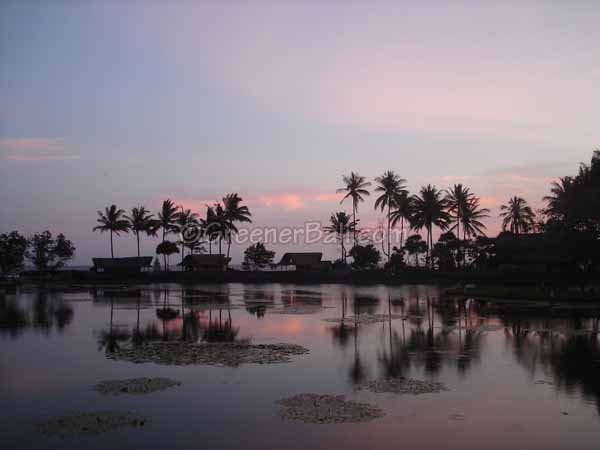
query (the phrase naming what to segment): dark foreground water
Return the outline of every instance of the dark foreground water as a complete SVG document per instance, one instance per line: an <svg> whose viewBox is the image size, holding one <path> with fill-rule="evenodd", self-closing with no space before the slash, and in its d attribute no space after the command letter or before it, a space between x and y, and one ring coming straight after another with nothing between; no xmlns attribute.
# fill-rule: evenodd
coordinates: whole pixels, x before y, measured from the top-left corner
<svg viewBox="0 0 600 450"><path fill-rule="evenodd" d="M220 286L155 285L125 294L99 290L44 292L31 288L0 298L0 449L83 449L132 448L155 449L460 449L600 449L600 353L597 318L579 314L552 316L539 309L527 312L495 307L472 299L464 302L441 298L438 288L426 286L377 287L268 285L262 286L233 284ZM135 340L210 340L251 338L253 343L297 343L311 350L308 355L294 357L291 363L272 365L244 365L239 367L169 366L112 361L105 354ZM275 400L300 393L345 394L351 399L379 405L387 415L369 423L328 425L315 425L285 421L278 416ZM57 415L96 410L126 410L146 415L149 421L142 428L123 428L90 438L48 438L31 430L33 421ZM158 375L182 381L182 386L145 396L104 397L90 388L99 380ZM381 394L353 390L358 382L390 376L403 376L443 382L450 391L416 396ZM324 321L328 318L374 313L389 314L405 317L354 328ZM288 306L325 306L324 310L310 314L277 314L272 311ZM164 306L173 309L170 321L156 316Z"/></svg>

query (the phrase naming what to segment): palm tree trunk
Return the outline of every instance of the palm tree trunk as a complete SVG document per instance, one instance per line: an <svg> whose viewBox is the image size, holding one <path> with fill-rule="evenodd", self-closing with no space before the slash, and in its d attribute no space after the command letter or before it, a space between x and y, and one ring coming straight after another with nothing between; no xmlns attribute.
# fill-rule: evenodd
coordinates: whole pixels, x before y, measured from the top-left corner
<svg viewBox="0 0 600 450"><path fill-rule="evenodd" d="M391 207L389 203L388 204L388 215L387 240L387 255L388 263L390 260L390 250L391 238L390 234L391 230Z"/></svg>
<svg viewBox="0 0 600 450"><path fill-rule="evenodd" d="M342 259L345 265L346 263L346 259L344 243L344 233L340 234L341 247L342 255Z"/></svg>
<svg viewBox="0 0 600 450"><path fill-rule="evenodd" d="M229 234L228 237L227 253L226 268L228 268L230 254L231 240L231 234Z"/></svg>
<svg viewBox="0 0 600 450"><path fill-rule="evenodd" d="M400 250L402 249L403 245L403 233L404 217L401 217L401 228L400 245Z"/></svg>
<svg viewBox="0 0 600 450"><path fill-rule="evenodd" d="M466 267L466 231L463 226L463 269L467 268Z"/></svg>
<svg viewBox="0 0 600 450"><path fill-rule="evenodd" d="M353 232L354 238L354 245L356 248L357 244L357 238L356 219L356 211L357 209L356 200L353 199L353 222L354 228Z"/></svg>
<svg viewBox="0 0 600 450"><path fill-rule="evenodd" d="M222 254L222 237L219 237L219 254Z"/></svg>
<svg viewBox="0 0 600 450"><path fill-rule="evenodd" d="M114 231L110 230L110 237L111 255L111 259L114 259L113 242L113 232Z"/></svg>
<svg viewBox="0 0 600 450"><path fill-rule="evenodd" d="M185 246L182 240L181 260L181 266L183 271L183 262L185 254L184 255L185 248Z"/></svg>
<svg viewBox="0 0 600 450"><path fill-rule="evenodd" d="M432 231L430 226L427 230L428 234L428 238L427 242L428 250L428 263L430 270L433 266L432 261Z"/></svg>
<svg viewBox="0 0 600 450"><path fill-rule="evenodd" d="M166 271L168 267L167 262L167 258L166 254L163 254L163 258L164 262L163 269L164 270ZM162 239L163 244L165 241L165 229L163 226Z"/></svg>
<svg viewBox="0 0 600 450"><path fill-rule="evenodd" d="M139 232L136 232L137 246L137 252L139 258L140 256L140 243Z"/></svg>

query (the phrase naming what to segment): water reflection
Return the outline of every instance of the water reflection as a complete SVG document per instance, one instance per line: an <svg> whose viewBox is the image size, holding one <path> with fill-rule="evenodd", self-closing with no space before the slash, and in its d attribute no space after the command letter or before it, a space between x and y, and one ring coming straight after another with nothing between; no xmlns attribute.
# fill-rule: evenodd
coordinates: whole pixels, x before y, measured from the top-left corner
<svg viewBox="0 0 600 450"><path fill-rule="evenodd" d="M77 319L93 324L93 338L99 351L111 353L126 345L142 345L154 341L215 342L235 342L243 336L265 342L288 342L304 345L325 355L313 363L316 367L332 364L341 367L339 377L345 384L354 385L373 378L412 376L439 379L456 374L458 378L477 377L489 354L498 359L498 347L509 350L510 363L519 367L533 379L546 379L552 382L556 391L568 395L580 394L586 401L594 402L600 414L600 367L599 318L588 310L571 310L558 313L529 305L523 309L470 299L442 298L437 288L424 286L390 287L311 286L307 287L272 285L250 286L241 285L201 286L158 285L149 287L107 288L88 289L90 301L72 302L60 292L33 290L0 297L0 337L13 338L13 345L19 345L19 339L31 332L43 337L62 333ZM271 314L272 309L305 305L322 305L324 310L311 314L282 314ZM383 315L385 320L374 323L355 323L352 316ZM323 321L332 318L339 319L335 323Z"/></svg>
<svg viewBox="0 0 600 450"><path fill-rule="evenodd" d="M39 291L30 296L27 302L23 301L15 295L8 295L0 296L0 333L16 338L22 335L26 331L30 329L48 336L53 332L62 333L69 325L73 321L74 313L72 306L53 293Z"/></svg>

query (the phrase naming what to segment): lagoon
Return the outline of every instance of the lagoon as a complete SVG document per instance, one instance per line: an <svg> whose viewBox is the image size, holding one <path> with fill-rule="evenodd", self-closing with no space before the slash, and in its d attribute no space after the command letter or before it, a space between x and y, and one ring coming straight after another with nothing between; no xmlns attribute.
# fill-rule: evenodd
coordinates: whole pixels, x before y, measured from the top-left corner
<svg viewBox="0 0 600 450"><path fill-rule="evenodd" d="M0 298L0 399L0 442L3 448L61 449L141 447L145 448L276 449L336 448L355 449L565 449L595 449L600 441L600 347L597 317L586 311L552 314L540 309L515 310L474 298L463 300L445 297L441 289L433 285L377 286L262 284L179 285L159 284L142 286L53 289L25 286ZM208 342L232 341L249 345L293 344L309 350L307 354L292 354L287 362L264 364L227 359L208 364L167 365L164 361L135 362L113 356L134 344ZM278 400L304 393L343 395L349 400L367 403L381 409L384 415L362 423L316 424L289 420L281 416ZM125 411L146 416L145 426L121 428L97 435L74 438L49 437L33 431L35 421L70 413L109 410ZM104 396L92 388L100 381L138 377L168 377L182 384L146 395ZM358 387L372 381L400 377L442 384L448 389L416 395L372 392Z"/></svg>

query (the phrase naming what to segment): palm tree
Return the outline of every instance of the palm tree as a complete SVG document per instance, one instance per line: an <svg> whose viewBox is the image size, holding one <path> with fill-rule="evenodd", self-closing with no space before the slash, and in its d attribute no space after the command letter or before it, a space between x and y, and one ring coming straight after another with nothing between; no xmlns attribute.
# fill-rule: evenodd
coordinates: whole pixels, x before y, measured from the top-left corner
<svg viewBox="0 0 600 450"><path fill-rule="evenodd" d="M464 247L462 251L463 267L466 267L467 240L479 236L485 236L485 232L486 226L481 221L482 219L490 217L489 216L490 209L480 207L480 199L474 195L467 203L464 208L461 217L460 222L463 228L463 238L462 243ZM460 245L460 236L457 236Z"/></svg>
<svg viewBox="0 0 600 450"><path fill-rule="evenodd" d="M376 199L374 208L383 211L387 206L387 257L389 262L391 254L390 248L391 244L391 210L396 207L402 195L406 195L409 193L405 188L405 180L403 179L392 171L387 171L381 176L376 178L375 181L377 184L374 191L382 194Z"/></svg>
<svg viewBox="0 0 600 450"><path fill-rule="evenodd" d="M216 215L215 208L207 205L206 215L203 221L203 226L204 234L208 241L209 249L209 254L212 254L212 242L216 239L218 234L217 229L218 224Z"/></svg>
<svg viewBox="0 0 600 450"><path fill-rule="evenodd" d="M352 198L352 220L356 226L357 222L356 216L357 216L358 203L364 201L364 197L371 195L367 188L372 184L366 181L366 178L352 171L349 176L343 175L343 181L345 185L343 188L337 189L336 193L345 193L345 194L340 203L342 203L348 198ZM354 245L357 246L357 228L355 225L354 230Z"/></svg>
<svg viewBox="0 0 600 450"><path fill-rule="evenodd" d="M500 207L501 212L499 216L503 218L502 226L504 231L505 230L510 227L510 231L515 234L525 233L531 230L534 224L535 215L533 211L526 201L522 197L515 196L510 198L508 203Z"/></svg>
<svg viewBox="0 0 600 450"><path fill-rule="evenodd" d="M446 195L445 199L447 203L448 210L452 219L457 223L449 230L452 231L456 228L456 235L459 240L461 235L460 228L462 218L470 202L474 196L467 187L465 187L461 184L455 184L453 187L446 191Z"/></svg>
<svg viewBox="0 0 600 450"><path fill-rule="evenodd" d="M450 216L446 210L447 206L447 202L442 196L442 192L430 184L420 190L420 194L413 197L412 204L412 220L411 227L419 232L424 227L427 231L427 240L428 252L427 257L430 267L432 267L432 262L431 253L433 245L432 229L434 225L444 231L448 228L450 221Z"/></svg>
<svg viewBox="0 0 600 450"><path fill-rule="evenodd" d="M469 202L466 204L462 214L460 222L463 227L463 240L478 236L485 236L485 232L486 226L481 221L481 220L489 217L490 210L486 208L480 208L480 199L474 195ZM461 236L457 236L459 240Z"/></svg>
<svg viewBox="0 0 600 450"><path fill-rule="evenodd" d="M97 222L100 224L93 228L93 231L99 231L101 232L110 231L110 238L111 258L114 259L113 242L113 233L119 236L119 232L128 232L129 228L129 223L125 217L125 210L119 209L113 203L110 207L106 207L104 214L101 210L97 211L98 215Z"/></svg>
<svg viewBox="0 0 600 450"><path fill-rule="evenodd" d="M403 193L397 200L394 211L393 209L390 216L391 218L391 226L395 227L399 221L400 223L401 232L400 237L400 249L403 245L403 240L404 224L405 220L410 223L412 211L412 200L407 193Z"/></svg>
<svg viewBox="0 0 600 450"><path fill-rule="evenodd" d="M228 245L227 250L227 258L229 259L231 243L232 241L232 233L237 233L237 227L235 226L235 222L243 222L252 223L251 214L247 206L240 204L244 200L236 193L226 195L223 199L224 211L227 223L227 241Z"/></svg>
<svg viewBox="0 0 600 450"><path fill-rule="evenodd" d="M176 230L176 216L178 212L177 208L173 202L169 198L163 202L161 210L158 214L158 220L159 228L162 228L162 242L165 243L166 235ZM167 268L167 255L163 253L164 261L164 267Z"/></svg>
<svg viewBox="0 0 600 450"><path fill-rule="evenodd" d="M570 225L572 217L572 209L574 209L577 197L577 183L574 178L568 176L564 177L561 177L558 182L553 182L551 186L551 195L546 196L542 199L548 203L548 208L543 211L553 218L560 220L567 225Z"/></svg>
<svg viewBox="0 0 600 450"><path fill-rule="evenodd" d="M336 234L341 243L342 259L346 265L346 254L344 242L346 234L353 232L355 228L355 224L347 213L342 211L331 215L330 220L330 225L324 228L325 231L331 233Z"/></svg>
<svg viewBox="0 0 600 450"><path fill-rule="evenodd" d="M149 236L155 236L157 231L158 223L154 218L153 214L146 210L144 206L140 206L132 208L130 216L125 216L125 218L129 223L129 227L136 236L137 244L137 250L138 258L140 255L140 233L145 233Z"/></svg>
<svg viewBox="0 0 600 450"><path fill-rule="evenodd" d="M184 233L186 227L190 224L197 222L198 216L195 212L194 214L190 209L185 210L181 204L180 206L180 211L176 213L175 218L174 231L178 233ZM183 267L183 263L185 246L185 242L182 236L181 243L181 257L182 269Z"/></svg>
<svg viewBox="0 0 600 450"><path fill-rule="evenodd" d="M228 231L229 223L226 216L224 207L221 203L217 202L214 206L215 220L213 224L214 232L216 237L218 238L219 252L222 256L222 241L228 237Z"/></svg>

